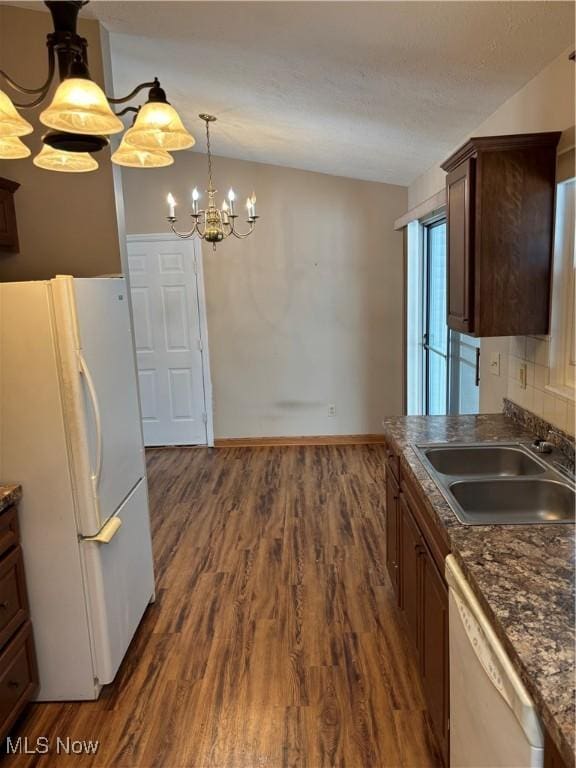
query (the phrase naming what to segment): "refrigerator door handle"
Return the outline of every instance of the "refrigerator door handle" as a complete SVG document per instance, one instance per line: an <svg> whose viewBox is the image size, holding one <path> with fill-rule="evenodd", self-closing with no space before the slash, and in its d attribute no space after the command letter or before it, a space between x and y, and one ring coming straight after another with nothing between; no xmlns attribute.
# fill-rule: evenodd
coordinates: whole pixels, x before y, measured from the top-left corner
<svg viewBox="0 0 576 768"><path fill-rule="evenodd" d="M91 477L94 495L96 499L101 475L103 446L102 441L102 430L100 413L98 401L92 377L88 366L83 356L79 353L79 362L80 370L85 379L91 402L95 421L97 450L96 459L96 465L92 472Z"/></svg>
<svg viewBox="0 0 576 768"><path fill-rule="evenodd" d="M122 520L117 516L111 518L95 536L81 537L83 541L94 542L102 544L106 544L109 543L119 530L122 524Z"/></svg>

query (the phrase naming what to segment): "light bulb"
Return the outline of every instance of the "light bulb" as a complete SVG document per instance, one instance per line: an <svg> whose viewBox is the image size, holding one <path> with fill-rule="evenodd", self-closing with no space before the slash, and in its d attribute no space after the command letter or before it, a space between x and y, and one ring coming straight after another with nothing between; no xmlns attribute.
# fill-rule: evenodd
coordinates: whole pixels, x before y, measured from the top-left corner
<svg viewBox="0 0 576 768"><path fill-rule="evenodd" d="M236 198L234 191L231 187L228 193L228 198L230 202L234 202Z"/></svg>
<svg viewBox="0 0 576 768"><path fill-rule="evenodd" d="M171 193L168 193L167 198L167 202L169 206L169 215L172 219L175 215L175 209L176 203L175 199Z"/></svg>
<svg viewBox="0 0 576 768"><path fill-rule="evenodd" d="M98 169L98 162L88 153L80 152L70 152L61 150L57 150L45 144L39 154L33 158L33 164L42 169L62 172L75 173L89 172Z"/></svg>
<svg viewBox="0 0 576 768"><path fill-rule="evenodd" d="M90 79L70 77L62 81L58 87L50 105L40 115L40 121L45 125L55 130L90 135L113 134L120 132L124 129L123 123L112 111L105 95L101 88Z"/></svg>
<svg viewBox="0 0 576 768"><path fill-rule="evenodd" d="M200 195L199 194L198 189L195 187L192 192L192 197L193 201L197 201L198 200Z"/></svg>
<svg viewBox="0 0 576 768"><path fill-rule="evenodd" d="M4 92L0 90L0 137L19 137L27 135L33 132L33 128L31 124L20 115L9 97Z"/></svg>
<svg viewBox="0 0 576 768"><path fill-rule="evenodd" d="M227 213L229 209L228 203L225 199L222 204L222 210Z"/></svg>
<svg viewBox="0 0 576 768"><path fill-rule="evenodd" d="M170 104L163 102L148 102L140 108L135 122L126 140L130 145L143 149L160 149L171 151L187 149L193 146L195 141L191 134L185 128L177 112Z"/></svg>
<svg viewBox="0 0 576 768"><path fill-rule="evenodd" d="M162 150L145 150L130 146L126 142L124 137L118 149L112 154L111 158L112 162L118 165L126 167L143 168L150 168L165 167L173 164L174 160L170 154Z"/></svg>
<svg viewBox="0 0 576 768"><path fill-rule="evenodd" d="M30 149L16 136L12 136L8 137L0 137L0 159L20 159L25 158L31 155Z"/></svg>

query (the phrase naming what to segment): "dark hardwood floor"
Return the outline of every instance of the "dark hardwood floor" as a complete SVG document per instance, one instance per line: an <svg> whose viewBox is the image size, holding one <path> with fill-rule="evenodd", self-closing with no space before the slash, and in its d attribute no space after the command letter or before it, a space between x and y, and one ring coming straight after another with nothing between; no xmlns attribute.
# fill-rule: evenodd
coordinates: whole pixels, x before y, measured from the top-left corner
<svg viewBox="0 0 576 768"><path fill-rule="evenodd" d="M96 755L23 755L5 758L5 765L22 766L225 768L436 766L441 763L432 741L415 666L397 618L384 564L384 447L368 446L220 449L155 449L147 452L158 600L150 606L114 683L104 689L98 702L32 705L14 735L28 736L30 749L38 736L56 737L100 741Z"/></svg>

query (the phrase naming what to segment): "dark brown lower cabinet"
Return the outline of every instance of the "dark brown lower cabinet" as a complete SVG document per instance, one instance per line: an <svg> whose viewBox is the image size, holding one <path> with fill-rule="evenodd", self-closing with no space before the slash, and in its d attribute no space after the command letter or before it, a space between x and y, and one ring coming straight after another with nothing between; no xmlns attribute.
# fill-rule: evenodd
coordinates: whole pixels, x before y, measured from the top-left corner
<svg viewBox="0 0 576 768"><path fill-rule="evenodd" d="M399 590L398 535L399 499L400 495L399 486L389 468L387 468L386 479L386 518L385 522L386 534L386 564L389 575L396 593L398 596Z"/></svg>
<svg viewBox="0 0 576 768"><path fill-rule="evenodd" d="M415 649L420 659L421 643L421 587L422 565L421 561L423 546L420 531L411 514L405 496L401 493L400 502L399 531L399 544L401 568L400 591L400 605L403 611L410 638Z"/></svg>
<svg viewBox="0 0 576 768"><path fill-rule="evenodd" d="M420 659L424 693L433 729L446 766L449 762L449 688L448 591L446 583L440 574L430 553L425 549L421 557L422 638Z"/></svg>
<svg viewBox="0 0 576 768"><path fill-rule="evenodd" d="M0 746L21 713L35 694L38 687L38 677L31 622L29 618L29 611L22 553L19 543L19 534L16 504L0 512Z"/></svg>
<svg viewBox="0 0 576 768"><path fill-rule="evenodd" d="M568 768L568 765L559 751L556 745L548 733L545 733L544 750L544 768Z"/></svg>
<svg viewBox="0 0 576 768"><path fill-rule="evenodd" d="M448 552L435 535L425 506L412 482L407 482L400 470L400 483L396 482L394 475L387 470L386 544L387 566L410 640L416 654L431 726L445 766L449 766L449 656L448 633L448 589L442 574L443 561Z"/></svg>

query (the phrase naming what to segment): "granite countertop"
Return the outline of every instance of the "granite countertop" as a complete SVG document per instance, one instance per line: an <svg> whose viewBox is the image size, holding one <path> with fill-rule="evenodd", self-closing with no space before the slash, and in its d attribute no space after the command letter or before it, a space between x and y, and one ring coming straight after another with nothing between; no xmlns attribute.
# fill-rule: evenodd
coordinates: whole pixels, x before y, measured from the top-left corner
<svg viewBox="0 0 576 768"><path fill-rule="evenodd" d="M17 484L4 484L0 483L0 513L9 506L17 502L21 498L22 492L21 486Z"/></svg>
<svg viewBox="0 0 576 768"><path fill-rule="evenodd" d="M383 423L385 436L397 449L404 472L415 480L423 489L431 519L461 566L472 588L532 697L544 724L567 764L574 765L575 718L575 653L574 642L575 606L574 557L574 526L564 524L509 526L467 526L460 524L433 480L413 450L414 445L429 443L493 441L530 441L535 435L506 415L422 416L387 418Z"/></svg>

